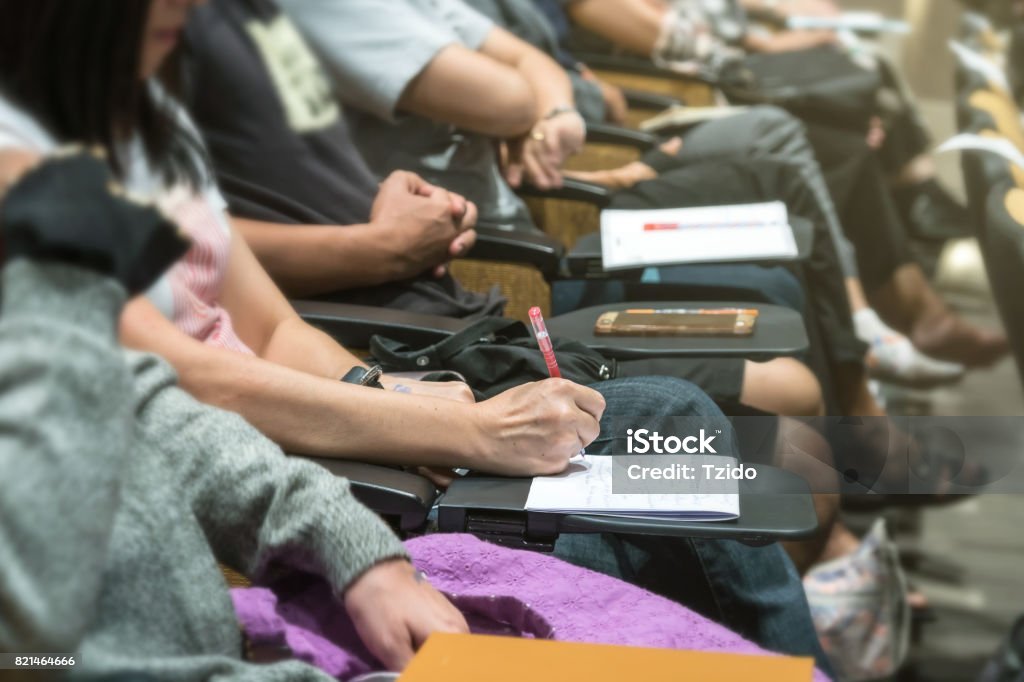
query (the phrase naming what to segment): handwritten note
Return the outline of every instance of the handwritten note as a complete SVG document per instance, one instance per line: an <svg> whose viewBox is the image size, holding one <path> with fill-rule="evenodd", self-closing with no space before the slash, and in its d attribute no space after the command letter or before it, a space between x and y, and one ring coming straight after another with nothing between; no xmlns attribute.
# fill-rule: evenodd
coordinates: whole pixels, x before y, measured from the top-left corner
<svg viewBox="0 0 1024 682"><path fill-rule="evenodd" d="M629 516L681 519L692 521L717 521L739 518L739 484L735 481L725 486L720 482L708 482L707 487L716 490L728 489L733 492L702 492L701 478L688 487L695 492L684 493L613 494L613 458L609 456L588 456L585 460L572 463L566 472L556 476L533 478L526 506L527 510L600 515ZM735 462L733 458L719 457L724 463Z"/></svg>

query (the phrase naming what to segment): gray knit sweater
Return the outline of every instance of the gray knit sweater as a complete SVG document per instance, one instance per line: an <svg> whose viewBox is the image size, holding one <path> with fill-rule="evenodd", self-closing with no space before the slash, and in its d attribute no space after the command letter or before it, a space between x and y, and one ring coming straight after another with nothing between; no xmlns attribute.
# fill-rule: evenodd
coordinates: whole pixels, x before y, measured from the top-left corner
<svg viewBox="0 0 1024 682"><path fill-rule="evenodd" d="M383 559L406 555L401 544L380 520L351 496L348 484L312 464L284 457L281 451L238 416L196 402L175 385L175 376L166 363L152 356L121 350L114 329L125 295L117 285L90 272L59 265L41 265L19 260L7 266L2 273L3 313L0 322L0 652L78 653L75 677L123 673L126 679L185 680L321 680L330 678L298 661L258 666L240 661L240 632L217 560L253 578L272 565L291 566L323 575L339 592L363 571Z"/></svg>

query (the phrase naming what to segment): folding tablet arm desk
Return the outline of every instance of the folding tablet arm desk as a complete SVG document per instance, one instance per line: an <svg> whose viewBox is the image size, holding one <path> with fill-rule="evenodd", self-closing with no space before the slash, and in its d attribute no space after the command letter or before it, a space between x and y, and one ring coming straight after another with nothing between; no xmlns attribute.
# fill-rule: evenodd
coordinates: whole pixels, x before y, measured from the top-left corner
<svg viewBox="0 0 1024 682"><path fill-rule="evenodd" d="M383 466L324 458L306 458L323 466L332 473L349 479L356 497L391 523L398 532L407 533L423 530L433 505L438 505L438 531L470 534L507 546L550 552L561 533L610 533L667 537L684 537L734 540L753 545L806 538L817 530L817 520L808 484L795 474L767 465L750 465L759 472L755 481L740 481L740 518L731 521L709 522L527 511L525 507L531 479L471 475L456 481L441 495L428 480L415 474Z"/></svg>
<svg viewBox="0 0 1024 682"><path fill-rule="evenodd" d="M647 535L728 538L756 544L811 535L817 525L810 493L804 480L771 466L758 466L758 479L741 483L741 518L721 524L530 512L524 510L530 480L475 475L455 481L442 497L428 479L396 468L335 459L306 457L337 475L349 478L357 497L388 520L399 532L421 531L433 506L438 503L439 529L446 532L468 532L506 545L550 550L559 533L611 532ZM465 327L468 321L361 306L318 302L297 302L296 307L305 319L350 346L363 348L376 333L396 337L408 343L427 344L437 342ZM753 337L735 340L735 347L723 350L721 338L712 342L692 338L669 348L655 348L656 339L620 339L603 344L611 355L632 356L688 357L714 355L774 356L802 352L808 342L798 313L774 306L758 306L762 311ZM552 331L593 320L606 306L551 319L548 327ZM688 303L684 305L722 305L718 303Z"/></svg>

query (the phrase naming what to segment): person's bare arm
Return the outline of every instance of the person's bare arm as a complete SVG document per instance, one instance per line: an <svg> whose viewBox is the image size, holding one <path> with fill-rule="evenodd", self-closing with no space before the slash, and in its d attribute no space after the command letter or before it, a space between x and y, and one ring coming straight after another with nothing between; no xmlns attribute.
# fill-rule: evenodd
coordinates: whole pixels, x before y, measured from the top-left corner
<svg viewBox="0 0 1024 682"><path fill-rule="evenodd" d="M538 106L535 93L525 75L510 64L501 63L481 53L457 44L452 44L440 50L434 58L406 88L398 102L397 110L419 115L437 121L448 123L469 131L500 138L519 136L529 131L536 119Z"/></svg>
<svg viewBox="0 0 1024 682"><path fill-rule="evenodd" d="M505 177L513 187L519 186L524 177L543 190L558 187L562 184L561 168L567 158L580 150L585 142L586 130L582 117L576 111L571 81L561 66L547 55L504 30L494 29L479 50L483 53L502 63L512 65L527 78L534 93L536 104L536 118L529 132L509 143Z"/></svg>
<svg viewBox="0 0 1024 682"><path fill-rule="evenodd" d="M234 217L232 222L237 231L248 241L264 266L285 291L294 296L313 295L363 286L374 286L399 279L396 274L397 264L382 247L370 224L344 226L279 224Z"/></svg>
<svg viewBox="0 0 1024 682"><path fill-rule="evenodd" d="M653 53L661 31L662 22L667 12L667 8L648 0L578 0L566 8L573 22L613 43L617 46L640 56L649 57Z"/></svg>
<svg viewBox="0 0 1024 682"><path fill-rule="evenodd" d="M494 27L478 51L454 44L442 49L427 66L406 88L398 104L398 109L455 125L470 131L501 138L517 137L527 133L539 119L556 107L573 106L572 86L563 68L542 52L503 29Z"/></svg>
<svg viewBox="0 0 1024 682"><path fill-rule="evenodd" d="M743 48L753 52L776 53L799 51L836 43L838 36L834 31L824 30L790 30L774 33L764 34L750 33L743 38Z"/></svg>
<svg viewBox="0 0 1024 682"><path fill-rule="evenodd" d="M143 297L130 301L122 318L121 335L125 345L163 355L178 371L181 385L201 401L237 412L286 450L307 454L408 464L443 464L447 466L466 466L473 459L474 445L479 440L469 416L461 413L472 405L361 387L299 371L262 358L208 346L183 334Z"/></svg>
<svg viewBox="0 0 1024 682"><path fill-rule="evenodd" d="M357 287L369 287L415 277L429 271L438 277L444 274L448 260L466 254L475 242L476 207L462 197L431 185L412 173L397 171L381 184L369 223L342 227L332 226L288 225L236 218L232 222L277 284L291 296L322 294Z"/></svg>
<svg viewBox="0 0 1024 682"><path fill-rule="evenodd" d="M162 354L178 371L182 387L204 402L235 411L287 451L312 455L415 466L464 467L505 475L538 475L563 471L571 456L597 436L604 403L599 393L560 379L525 385L478 404L362 387L315 376L241 353L210 347L183 334L144 299L130 301L121 320L121 337L127 346Z"/></svg>
<svg viewBox="0 0 1024 682"><path fill-rule="evenodd" d="M182 333L143 297L130 301L122 318L121 333L125 345L161 354L177 369L183 387L202 401L237 412L283 448L299 453L411 465L474 468L495 473L530 475L561 472L571 455L597 435L604 404L599 393L558 379L522 386L480 404L367 388L339 382L338 378L360 361L323 333L303 323L239 237L235 235L221 303L232 316L235 329L257 356L211 347Z"/></svg>
<svg viewBox="0 0 1024 682"><path fill-rule="evenodd" d="M493 28L477 52L454 44L441 50L427 66L406 88L398 104L399 110L452 124L477 133L517 141L511 148L511 164L505 175L513 185L519 185L524 174L540 188L557 187L561 181L559 170L566 158L579 150L584 141L585 128L581 117L574 113L574 102L571 83L563 68L545 54L501 28Z"/></svg>
<svg viewBox="0 0 1024 682"><path fill-rule="evenodd" d="M765 0L741 0L741 4L749 12L773 16L783 19L793 16L809 16L826 17L835 16L841 13L841 9L834 0L784 0L780 2L769 2Z"/></svg>
<svg viewBox="0 0 1024 682"><path fill-rule="evenodd" d="M553 110L560 107L572 107L574 103L572 85L564 69L548 55L503 29L495 27L480 48L479 52L501 63L511 66L525 79L533 93L535 105L535 121L539 120Z"/></svg>

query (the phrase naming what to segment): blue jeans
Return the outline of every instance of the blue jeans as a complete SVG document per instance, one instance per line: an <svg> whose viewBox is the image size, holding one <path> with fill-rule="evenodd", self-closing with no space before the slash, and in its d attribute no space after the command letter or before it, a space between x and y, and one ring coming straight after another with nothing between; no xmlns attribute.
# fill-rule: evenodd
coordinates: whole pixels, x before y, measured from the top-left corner
<svg viewBox="0 0 1024 682"><path fill-rule="evenodd" d="M767 649L791 655L812 656L821 671L831 671L817 638L801 581L787 555L778 544L755 548L734 541L600 534L570 534L559 536L554 555L568 562L624 580L682 604L730 628ZM715 404L697 388L685 381L663 377L644 377L606 382L592 386L603 394L607 403L600 436L588 449L588 454L608 454L617 435L611 432L611 422L631 417L690 416L725 418Z"/></svg>

